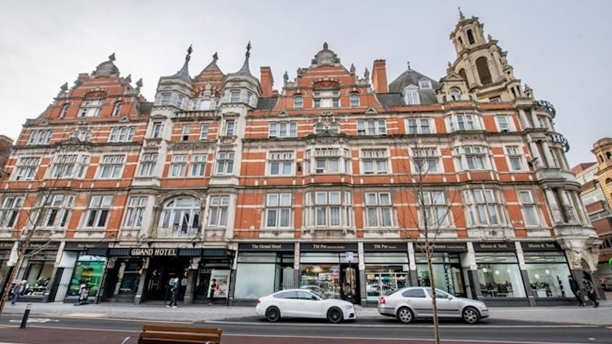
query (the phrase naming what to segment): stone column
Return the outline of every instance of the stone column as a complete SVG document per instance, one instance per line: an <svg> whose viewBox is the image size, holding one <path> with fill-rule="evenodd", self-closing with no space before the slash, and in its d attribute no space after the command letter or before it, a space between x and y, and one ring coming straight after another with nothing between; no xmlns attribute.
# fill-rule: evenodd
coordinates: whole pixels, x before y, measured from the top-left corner
<svg viewBox="0 0 612 344"><path fill-rule="evenodd" d="M141 277L139 281L137 292L133 302L136 304L140 304L142 300L142 295L145 289L145 283L147 278L146 278L148 274L148 266L150 261L150 257L145 257L147 258L143 258L143 261Z"/></svg>

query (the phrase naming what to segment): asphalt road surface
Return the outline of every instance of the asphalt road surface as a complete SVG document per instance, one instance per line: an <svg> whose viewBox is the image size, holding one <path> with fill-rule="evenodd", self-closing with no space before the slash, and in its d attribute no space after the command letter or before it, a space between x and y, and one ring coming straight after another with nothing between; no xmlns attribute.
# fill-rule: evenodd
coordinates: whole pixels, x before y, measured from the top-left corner
<svg viewBox="0 0 612 344"><path fill-rule="evenodd" d="M284 320L277 323L269 323L263 319L253 317L223 321L209 321L204 323L162 322L169 325L209 327L218 327L223 329L222 344L279 344L283 343L298 344L366 344L429 343L433 343L433 326L431 321L422 321L407 325L401 324L392 319L359 319L358 321L339 324L330 324L324 321L302 320ZM129 337L125 344L135 344L142 325L156 321L128 320L112 320L62 317L31 317L25 329L20 329L21 317L3 316L0 320L0 343L17 343L40 344L58 343L71 344L105 344L122 343ZM612 327L580 325L567 325L486 319L476 325L469 325L453 321L442 321L440 328L442 343L447 344L464 343L493 343L497 344L518 343L611 343Z"/></svg>

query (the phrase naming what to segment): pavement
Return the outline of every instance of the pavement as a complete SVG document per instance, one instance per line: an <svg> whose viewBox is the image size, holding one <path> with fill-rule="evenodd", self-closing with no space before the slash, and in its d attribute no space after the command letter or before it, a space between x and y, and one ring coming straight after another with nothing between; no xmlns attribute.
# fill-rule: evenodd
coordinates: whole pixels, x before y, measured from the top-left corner
<svg viewBox="0 0 612 344"><path fill-rule="evenodd" d="M30 318L58 317L76 317L110 319L121 319L163 321L169 320L192 323L228 320L255 316L255 307L237 306L194 304L183 305L179 303L178 308L167 308L163 303L148 303L137 305L126 303L111 303L89 304L77 306L67 303L32 303L28 304L19 302L15 305L6 304L2 315L23 316L26 307L30 307ZM592 306L581 307L575 306L525 307L489 307L490 317L494 319L515 320L534 322L547 322L571 324L600 325L612 326L612 300L600 300L600 307L596 308ZM356 305L357 318L380 318L376 307L363 307Z"/></svg>

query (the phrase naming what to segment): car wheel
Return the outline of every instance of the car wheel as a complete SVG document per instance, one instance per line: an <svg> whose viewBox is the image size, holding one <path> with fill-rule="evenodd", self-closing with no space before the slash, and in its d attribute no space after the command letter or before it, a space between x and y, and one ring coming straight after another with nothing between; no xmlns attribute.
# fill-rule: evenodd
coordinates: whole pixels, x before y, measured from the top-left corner
<svg viewBox="0 0 612 344"><path fill-rule="evenodd" d="M411 309L407 307L401 307L397 312L397 319L403 323L411 323L414 319L414 315Z"/></svg>
<svg viewBox="0 0 612 344"><path fill-rule="evenodd" d="M278 321L281 317L281 315L280 310L276 307L269 307L266 311L265 315L267 320L270 322L274 322Z"/></svg>
<svg viewBox="0 0 612 344"><path fill-rule="evenodd" d="M462 315L462 317L463 321L469 324L473 324L477 323L480 319L480 315L478 311L475 308L471 307L467 307L463 310Z"/></svg>
<svg viewBox="0 0 612 344"><path fill-rule="evenodd" d="M343 319L343 314L341 310L337 308L332 308L328 310L327 314L327 318L329 322L334 323L338 323L342 321Z"/></svg>

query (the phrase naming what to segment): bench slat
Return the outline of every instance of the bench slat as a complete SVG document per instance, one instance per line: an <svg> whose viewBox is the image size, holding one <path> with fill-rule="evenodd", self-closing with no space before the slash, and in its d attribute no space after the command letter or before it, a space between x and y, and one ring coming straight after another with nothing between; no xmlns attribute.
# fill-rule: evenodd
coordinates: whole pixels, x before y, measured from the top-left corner
<svg viewBox="0 0 612 344"><path fill-rule="evenodd" d="M139 344L158 344L162 343L175 344L187 344L220 343L221 340L222 330L218 328L186 327L151 325L144 325L138 341Z"/></svg>

